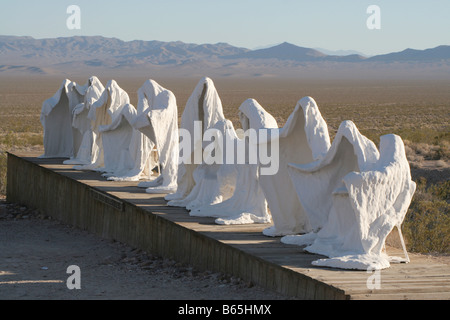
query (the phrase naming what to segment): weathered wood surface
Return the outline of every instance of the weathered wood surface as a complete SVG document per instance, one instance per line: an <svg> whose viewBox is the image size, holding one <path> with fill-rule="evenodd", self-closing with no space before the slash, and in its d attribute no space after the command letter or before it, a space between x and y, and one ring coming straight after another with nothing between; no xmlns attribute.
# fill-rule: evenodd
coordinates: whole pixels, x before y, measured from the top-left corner
<svg viewBox="0 0 450 320"><path fill-rule="evenodd" d="M168 207L163 195L152 195L137 187L138 182L109 182L97 172L84 172L73 170L72 166L62 165L62 159L38 159L35 154L8 154L8 200L25 204L42 210L56 218L108 238L112 238L146 250L203 268L232 274L290 296L307 299L450 299L450 268L449 259L410 254L411 263L407 264L394 264L388 269L379 272L344 270L314 267L310 262L323 257L305 252L301 247L283 244L276 238L265 237L261 231L269 225L242 225L226 226L216 225L213 218L191 217L184 208ZM368 288L368 280L378 277L380 289ZM401 250L388 248L388 252L401 256ZM101 199L101 194L106 195L105 199Z"/></svg>

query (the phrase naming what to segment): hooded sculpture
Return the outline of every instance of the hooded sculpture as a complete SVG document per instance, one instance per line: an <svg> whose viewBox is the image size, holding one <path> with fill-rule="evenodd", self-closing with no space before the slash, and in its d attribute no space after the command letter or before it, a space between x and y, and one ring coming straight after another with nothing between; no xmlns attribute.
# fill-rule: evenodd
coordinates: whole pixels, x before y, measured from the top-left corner
<svg viewBox="0 0 450 320"><path fill-rule="evenodd" d="M74 156L69 160L64 161L64 164L83 165L89 164L95 161L94 157L96 152L93 148L94 137L91 125L91 121L88 117L89 111L93 103L99 99L105 88L97 77L92 76L84 86L76 86L77 91L84 96L83 101L74 108L72 114L72 125L74 129L76 129L81 136L81 141L75 151Z"/></svg>
<svg viewBox="0 0 450 320"><path fill-rule="evenodd" d="M271 223L271 219L269 214L265 197L259 184L259 175L257 163L250 163L248 158L249 146L248 136L242 139L239 138L233 128L232 124L229 124L225 134L224 140L236 147L234 151L235 158L234 167L236 171L236 185L233 195L228 199L217 204L202 206L191 210L190 216L205 216L216 217L216 223L223 224ZM242 127L245 132L250 129L256 132L266 129L278 128L276 121L269 113L267 113L257 101L253 99L248 99L239 107L239 115ZM238 163L236 157L245 157L245 163ZM245 155L239 155L236 153L244 151ZM240 148L237 144L243 144L245 148Z"/></svg>
<svg viewBox="0 0 450 320"><path fill-rule="evenodd" d="M236 172L234 164L226 162L227 152L222 142L226 139L232 142L235 137L235 131L232 123L228 120L220 120L205 132L203 147L203 162L197 166L193 173L193 176L195 184L188 196L178 203L179 207L181 205L192 212L197 208L210 206L221 202L231 197L233 193L236 183Z"/></svg>
<svg viewBox="0 0 450 320"><path fill-rule="evenodd" d="M177 206L184 207L188 204L185 199L191 192L195 185L194 172L198 165L202 163L202 159L198 159L195 155L198 154L202 155L203 145L202 146L203 137L203 133L214 125L219 121L224 119L222 103L212 80L206 77L200 80L187 102L181 119L180 134L185 133L189 135L183 137L183 142L180 146L185 145L190 146L189 151L181 150L179 151L187 154L180 154L180 163L178 167L177 189L175 193L169 194L165 198L170 206ZM189 138L188 143L184 140Z"/></svg>
<svg viewBox="0 0 450 320"><path fill-rule="evenodd" d="M325 157L313 162L306 164L288 164L289 175L303 208L308 216L312 231L316 232L322 228L328 220L328 216L332 205L331 193L342 186L342 177L350 172L355 171L365 170L378 160L379 154L377 149L373 142L360 134L353 122L346 121L341 124L331 147Z"/></svg>
<svg viewBox="0 0 450 320"><path fill-rule="evenodd" d="M109 80L102 94L98 100L93 103L88 113L88 117L91 121L91 126L93 133L94 140L93 145L93 150L97 152L94 156L95 161L87 165L75 166L74 169L83 170L93 170L107 172L111 173L120 166L119 162L125 160L118 157L122 155L117 154L117 148L121 149L121 145L118 141L127 142L131 137L130 126L120 120L124 116L131 119L134 107L129 106L130 101L127 93L123 89L119 87L115 80ZM104 136L103 132L108 131L114 127L121 128L123 132L116 131L116 137L111 135L103 141ZM105 155L105 145L108 150ZM127 110L123 111L124 107ZM109 151L108 147L111 147Z"/></svg>
<svg viewBox="0 0 450 320"><path fill-rule="evenodd" d="M44 154L39 157L44 158L70 158L74 156L74 152L81 141L81 137L80 133L72 128L72 114L75 106L83 101L83 94L78 92L76 83L67 79L62 82L60 87L52 97L43 102L41 111L40 120L44 130Z"/></svg>
<svg viewBox="0 0 450 320"><path fill-rule="evenodd" d="M260 175L259 181L268 203L274 225L264 230L263 233L268 236L281 236L300 233L309 232L311 228L308 218L299 201L294 188L288 174L288 163L309 163L324 156L330 147L330 141L327 126L321 115L316 103L311 97L305 97L298 102L293 112L288 119L284 127L277 130L272 130L271 138L266 141L259 140L259 145L267 143L269 146L274 143L279 143L279 165L278 170L275 174L267 175Z"/></svg>
<svg viewBox="0 0 450 320"><path fill-rule="evenodd" d="M322 160L306 165L290 164L289 171L301 202L314 226L315 232L302 236L288 236L281 239L283 243L302 245L308 244L307 251L327 256L331 259L321 259L312 263L316 265L350 269L381 269L389 267L389 257L382 251L387 236L396 225L399 230L415 190L415 184L411 179L409 166L401 139L395 135L382 136L380 143L380 154L372 142L360 134L351 120L342 123L328 154Z"/></svg>
<svg viewBox="0 0 450 320"><path fill-rule="evenodd" d="M146 192L151 193L166 193L175 192L177 187L178 155L179 150L178 121L178 113L176 99L173 93L159 85L155 80L147 80L138 91L138 107L137 116L132 124L134 128L138 129L144 136L145 140L145 153L147 158L152 163L151 166L157 165L151 154L152 149L156 147L157 156L161 172L160 176L151 181L139 183L139 187L146 188Z"/></svg>

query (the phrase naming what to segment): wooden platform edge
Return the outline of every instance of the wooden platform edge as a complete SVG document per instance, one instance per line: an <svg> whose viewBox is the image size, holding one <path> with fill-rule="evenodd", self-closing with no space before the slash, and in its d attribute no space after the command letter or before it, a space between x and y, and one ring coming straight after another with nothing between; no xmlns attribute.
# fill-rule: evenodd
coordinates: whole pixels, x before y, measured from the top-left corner
<svg viewBox="0 0 450 320"><path fill-rule="evenodd" d="M225 273L293 298L315 300L347 300L351 297L343 290L334 286L266 260L183 226L152 212L66 176L12 153L7 153L7 201L22 204L41 211L57 220L108 239L113 239L148 252L194 266L199 269Z"/></svg>

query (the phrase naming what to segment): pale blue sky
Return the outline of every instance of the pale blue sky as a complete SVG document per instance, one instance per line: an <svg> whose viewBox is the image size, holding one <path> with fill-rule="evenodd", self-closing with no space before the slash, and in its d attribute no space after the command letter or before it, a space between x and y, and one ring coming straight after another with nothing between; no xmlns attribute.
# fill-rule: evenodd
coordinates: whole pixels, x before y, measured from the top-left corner
<svg viewBox="0 0 450 320"><path fill-rule="evenodd" d="M124 40L143 40L180 41L199 44L223 42L250 49L286 41L301 46L314 48L318 47L333 50L356 50L369 55L400 51L407 48L424 49L450 43L450 0L318 0L314 1L290 0L176 0L153 1L133 0L43 0L39 1L23 0L0 0L0 35L25 35L37 38L48 38L78 35L101 35L107 37L114 37ZM367 6L375 4L381 8L381 30L369 30L365 24L369 16L366 12ZM81 30L69 30L66 26L66 21L69 16L66 12L67 7L73 4L81 8Z"/></svg>

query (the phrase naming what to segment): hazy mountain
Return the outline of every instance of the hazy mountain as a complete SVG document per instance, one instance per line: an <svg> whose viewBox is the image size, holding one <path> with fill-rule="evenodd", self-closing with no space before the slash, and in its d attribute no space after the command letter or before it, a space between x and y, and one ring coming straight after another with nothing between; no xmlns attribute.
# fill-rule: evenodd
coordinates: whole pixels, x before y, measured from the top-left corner
<svg viewBox="0 0 450 320"><path fill-rule="evenodd" d="M211 44L190 44L178 42L144 41L138 40L126 42L115 38L107 38L99 36L79 36L49 39L35 39L27 37L0 36L0 56L3 61L33 61L40 60L44 62L61 63L83 61L109 61L113 60L118 64L140 64L144 63L159 64L178 64L197 59L246 53L248 49L234 47L225 43Z"/></svg>
<svg viewBox="0 0 450 320"><path fill-rule="evenodd" d="M320 58L326 57L326 55L316 50L308 48L300 47L294 45L286 42L282 43L273 47L250 51L225 57L231 59L238 59L242 58L249 59L277 59L281 60L304 61L314 61Z"/></svg>
<svg viewBox="0 0 450 320"><path fill-rule="evenodd" d="M340 56L358 55L363 57L367 57L369 56L365 54L355 50L330 50L322 48L314 48L314 49L327 55Z"/></svg>
<svg viewBox="0 0 450 320"><path fill-rule="evenodd" d="M346 56L338 55L328 55L315 49L301 47L285 42L284 43L268 48L266 48L250 51L235 55L224 57L230 59L272 59L302 62L314 62L327 61L358 62L366 58L357 54L344 55Z"/></svg>
<svg viewBox="0 0 450 320"><path fill-rule="evenodd" d="M329 77L333 75L337 77L348 75L370 77L376 73L382 76L394 72L400 72L403 76L422 73L433 76L438 73L440 77L448 77L450 66L450 46L442 46L425 50L408 49L401 52L380 55L368 58L358 54L341 55L337 54L327 54L315 49L301 47L285 42L271 47L254 50L235 47L226 43L208 44L192 44L181 42L144 41L140 40L128 41L98 36L79 36L48 39L35 39L31 37L0 36L0 73L11 74L17 72L23 74L63 74L109 72L115 74L119 72L133 74L153 74L194 76L198 75L241 76L271 76L275 75L292 76L323 75Z"/></svg>
<svg viewBox="0 0 450 320"><path fill-rule="evenodd" d="M422 50L407 49L401 52L392 53L374 56L368 58L356 51L348 50L343 50L333 51L321 49L314 49L301 47L285 42L272 47L245 52L237 55L226 57L229 58L264 59L269 59L288 60L301 62L310 61L330 61L357 62L365 60L373 62L395 62L410 61L425 62L445 60L450 60L450 46L444 45L433 48Z"/></svg>
<svg viewBox="0 0 450 320"><path fill-rule="evenodd" d="M270 48L281 44L281 42L277 42L279 43L273 43L271 44L258 46L251 49L252 50L257 50Z"/></svg>
<svg viewBox="0 0 450 320"><path fill-rule="evenodd" d="M403 51L399 52L380 55L374 56L368 59L368 61L377 62L391 62L414 61L424 62L435 61L446 60L450 59L450 45L442 45L437 47L423 50L407 49Z"/></svg>

